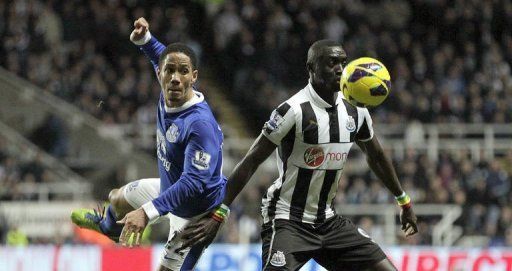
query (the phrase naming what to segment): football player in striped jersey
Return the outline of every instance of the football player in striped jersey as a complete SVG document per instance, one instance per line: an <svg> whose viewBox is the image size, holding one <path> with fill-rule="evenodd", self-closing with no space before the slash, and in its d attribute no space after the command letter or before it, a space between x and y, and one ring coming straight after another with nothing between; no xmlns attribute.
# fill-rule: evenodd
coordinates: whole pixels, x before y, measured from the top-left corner
<svg viewBox="0 0 512 271"><path fill-rule="evenodd" d="M361 229L356 226L348 219L335 212L333 202L347 156L352 145L356 143L366 155L370 167L395 197L401 209L400 218L406 237L417 233L417 219L413 211L410 198L402 189L390 160L385 155L372 127L372 120L367 109L354 106L346 101L339 90L339 82L343 68L347 61L347 56L341 45L329 40L319 40L310 47L307 58L307 69L309 73L309 84L276 108L244 158L235 168L228 179L227 191L223 203L229 206L240 192L261 163L277 148L279 178L269 187L262 201L262 264L264 270L297 270L311 259L330 270L367 270L388 271L396 269L378 245ZM210 218L204 218L186 228L183 236L185 240L184 247L199 243L212 241L221 224Z"/></svg>

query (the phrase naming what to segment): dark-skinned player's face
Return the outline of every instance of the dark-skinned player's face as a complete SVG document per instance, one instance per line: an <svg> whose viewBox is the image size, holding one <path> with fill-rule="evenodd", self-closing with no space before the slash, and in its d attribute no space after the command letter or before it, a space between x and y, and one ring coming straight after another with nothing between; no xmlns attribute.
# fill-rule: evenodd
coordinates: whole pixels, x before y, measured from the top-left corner
<svg viewBox="0 0 512 271"><path fill-rule="evenodd" d="M190 59L187 55L181 52L171 52L164 58L159 72L160 82L167 107L168 105L173 107L180 106L193 97L192 85L197 79L198 71L194 70Z"/></svg>
<svg viewBox="0 0 512 271"><path fill-rule="evenodd" d="M313 66L314 75L312 79L315 83L320 84L325 84L325 86L335 92L340 90L339 84L342 72L347 63L347 56L345 52L341 46L331 46L323 49L319 54L317 59Z"/></svg>

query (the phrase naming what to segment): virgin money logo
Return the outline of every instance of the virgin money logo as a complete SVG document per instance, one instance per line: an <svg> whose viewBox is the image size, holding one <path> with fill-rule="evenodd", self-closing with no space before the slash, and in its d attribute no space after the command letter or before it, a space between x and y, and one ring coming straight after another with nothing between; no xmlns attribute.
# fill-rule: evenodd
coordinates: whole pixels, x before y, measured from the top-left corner
<svg viewBox="0 0 512 271"><path fill-rule="evenodd" d="M311 147L307 149L306 150L304 154L304 160L307 165L311 167L317 167L321 165L325 159L323 149L319 147Z"/></svg>

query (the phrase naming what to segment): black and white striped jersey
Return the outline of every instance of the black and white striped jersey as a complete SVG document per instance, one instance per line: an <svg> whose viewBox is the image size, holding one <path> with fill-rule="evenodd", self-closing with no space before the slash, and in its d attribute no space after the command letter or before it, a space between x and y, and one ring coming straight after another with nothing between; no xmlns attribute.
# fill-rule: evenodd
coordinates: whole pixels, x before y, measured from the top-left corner
<svg viewBox="0 0 512 271"><path fill-rule="evenodd" d="M311 84L307 86L275 109L263 128L263 133L269 140L278 145L277 160L279 176L268 189L262 201L262 214L265 224L275 219L286 219L308 223L320 223L335 215L332 203L337 191L338 183L344 167L349 151L355 140L364 141L370 140L373 136L372 121L367 109L351 105L339 94L334 107L325 101L316 93Z"/></svg>

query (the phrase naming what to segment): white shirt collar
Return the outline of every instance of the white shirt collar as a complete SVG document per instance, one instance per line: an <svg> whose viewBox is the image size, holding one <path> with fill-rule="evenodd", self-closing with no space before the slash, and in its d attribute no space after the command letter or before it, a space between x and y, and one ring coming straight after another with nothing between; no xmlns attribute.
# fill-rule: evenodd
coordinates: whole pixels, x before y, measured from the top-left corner
<svg viewBox="0 0 512 271"><path fill-rule="evenodd" d="M164 106L165 112L170 113L175 113L180 112L194 105L204 101L204 95L200 92L194 90L194 94L193 98L183 104L182 106L178 107L168 107L165 102L165 99L164 102Z"/></svg>
<svg viewBox="0 0 512 271"><path fill-rule="evenodd" d="M307 95L309 96L310 100L318 106L324 108L329 108L333 106L327 102L319 96L312 86L311 82L309 82L305 89ZM341 92L339 92L336 99L335 103L336 105L340 103L342 99L342 95L343 96Z"/></svg>

